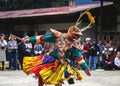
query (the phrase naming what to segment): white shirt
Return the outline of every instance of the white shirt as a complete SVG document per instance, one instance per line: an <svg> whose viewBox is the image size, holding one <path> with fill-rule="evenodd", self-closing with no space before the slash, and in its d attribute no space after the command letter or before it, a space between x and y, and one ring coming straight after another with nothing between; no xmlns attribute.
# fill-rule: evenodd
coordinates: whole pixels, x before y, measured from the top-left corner
<svg viewBox="0 0 120 86"><path fill-rule="evenodd" d="M0 45L4 47L5 46L7 46L7 41L5 40L0 40Z"/></svg>
<svg viewBox="0 0 120 86"><path fill-rule="evenodd" d="M115 65L119 67L120 67L120 58L119 60L117 56L114 61Z"/></svg>
<svg viewBox="0 0 120 86"><path fill-rule="evenodd" d="M7 43L7 41L5 40L0 40L0 48L3 47L6 49Z"/></svg>
<svg viewBox="0 0 120 86"><path fill-rule="evenodd" d="M26 44L25 43L26 48L32 49L32 44L30 43Z"/></svg>
<svg viewBox="0 0 120 86"><path fill-rule="evenodd" d="M31 52L32 48L32 44L31 43L27 43L26 45L25 43L26 49L27 52Z"/></svg>

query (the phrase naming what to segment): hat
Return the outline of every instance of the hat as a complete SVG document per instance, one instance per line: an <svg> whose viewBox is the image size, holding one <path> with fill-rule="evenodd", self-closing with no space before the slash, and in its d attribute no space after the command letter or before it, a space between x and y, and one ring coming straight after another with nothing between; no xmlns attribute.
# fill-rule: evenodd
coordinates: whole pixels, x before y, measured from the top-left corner
<svg viewBox="0 0 120 86"><path fill-rule="evenodd" d="M84 40L89 41L91 40L91 38L87 38Z"/></svg>
<svg viewBox="0 0 120 86"><path fill-rule="evenodd" d="M30 37L28 36L23 37L26 39L27 39Z"/></svg>

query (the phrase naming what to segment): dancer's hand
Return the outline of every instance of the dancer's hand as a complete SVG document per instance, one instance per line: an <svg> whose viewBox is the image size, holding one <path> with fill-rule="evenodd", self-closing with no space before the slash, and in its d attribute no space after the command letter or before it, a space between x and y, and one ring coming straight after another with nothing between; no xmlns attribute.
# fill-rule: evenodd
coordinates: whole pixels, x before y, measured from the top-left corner
<svg viewBox="0 0 120 86"><path fill-rule="evenodd" d="M87 74L85 75L91 76L90 69L86 68L88 69L86 69L83 71Z"/></svg>

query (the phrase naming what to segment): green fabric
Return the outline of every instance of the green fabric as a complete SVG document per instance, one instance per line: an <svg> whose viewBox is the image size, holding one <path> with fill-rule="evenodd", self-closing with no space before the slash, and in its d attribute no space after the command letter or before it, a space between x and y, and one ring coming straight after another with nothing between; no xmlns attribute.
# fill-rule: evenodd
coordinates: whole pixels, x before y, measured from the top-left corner
<svg viewBox="0 0 120 86"><path fill-rule="evenodd" d="M72 50L72 57L78 58L78 57L82 56L82 53L80 52L81 51L76 48L71 48Z"/></svg>
<svg viewBox="0 0 120 86"><path fill-rule="evenodd" d="M51 42L55 43L56 41L56 39L53 33L49 33L51 34L45 34L44 37L44 41L47 42Z"/></svg>
<svg viewBox="0 0 120 86"><path fill-rule="evenodd" d="M36 36L33 36L29 38L29 41L33 43L36 42Z"/></svg>
<svg viewBox="0 0 120 86"><path fill-rule="evenodd" d="M81 68L84 70L88 68L87 64L86 63L85 61L84 63L80 64Z"/></svg>
<svg viewBox="0 0 120 86"><path fill-rule="evenodd" d="M59 57L58 53L58 49L55 50L50 53L51 57L52 56L57 59L58 59L58 55Z"/></svg>
<svg viewBox="0 0 120 86"><path fill-rule="evenodd" d="M45 34L44 37L44 42L51 42L55 43L56 41L56 39L53 33L49 33L51 34ZM29 38L30 42L35 43L36 41L36 36L33 36Z"/></svg>
<svg viewBox="0 0 120 86"><path fill-rule="evenodd" d="M74 47L70 49L67 51L66 50L65 57L67 58L71 58L69 59L73 60L77 58L80 58L82 55L81 51ZM88 68L87 64L86 63L85 61L84 63L80 64L82 69L83 69L83 70Z"/></svg>
<svg viewBox="0 0 120 86"><path fill-rule="evenodd" d="M70 49L66 51L65 56L67 58L71 57L72 58L77 58L83 55L82 54L80 51L81 50L76 49L78 48L72 47L74 48L70 48Z"/></svg>

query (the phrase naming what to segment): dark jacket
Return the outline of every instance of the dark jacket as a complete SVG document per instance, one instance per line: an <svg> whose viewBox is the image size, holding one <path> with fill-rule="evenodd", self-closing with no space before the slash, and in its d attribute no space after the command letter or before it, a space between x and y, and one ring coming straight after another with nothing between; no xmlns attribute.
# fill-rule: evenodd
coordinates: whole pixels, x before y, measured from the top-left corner
<svg viewBox="0 0 120 86"><path fill-rule="evenodd" d="M23 58L25 56L31 56L31 53L26 51L26 48L24 43L22 42L21 41L18 45L18 56L19 58Z"/></svg>
<svg viewBox="0 0 120 86"><path fill-rule="evenodd" d="M95 43L96 44L92 44L89 49L88 52L89 56L97 56L97 52L99 52L99 48L97 44Z"/></svg>

